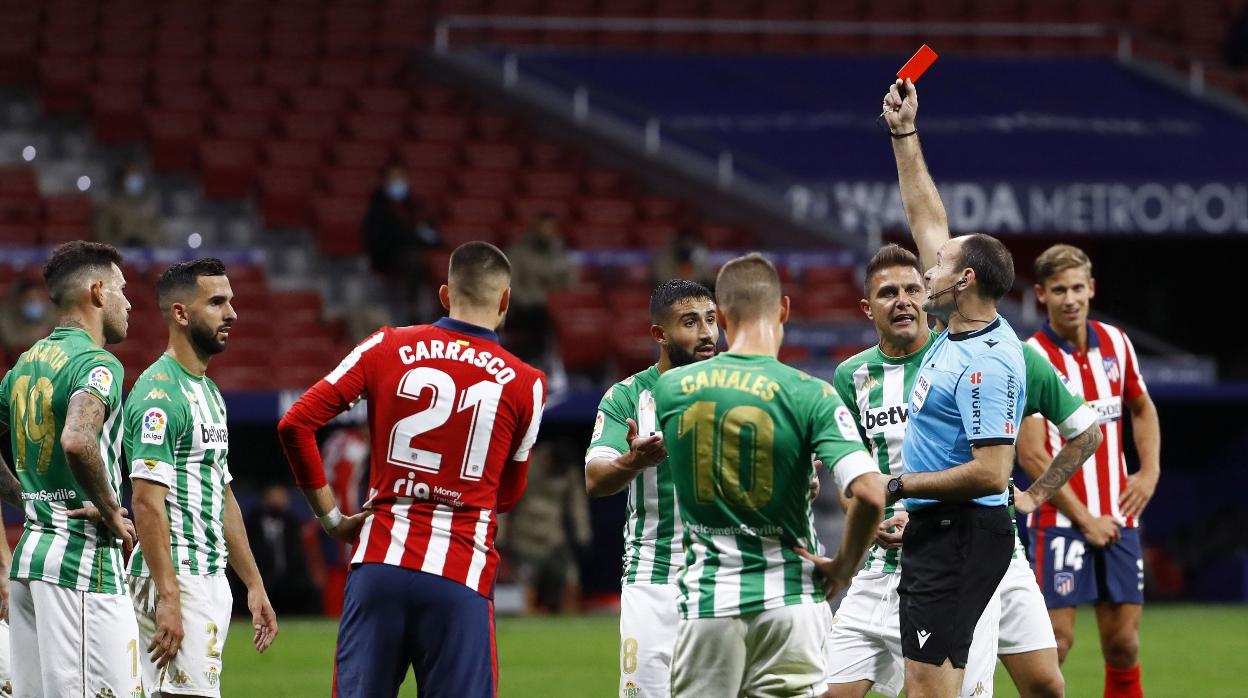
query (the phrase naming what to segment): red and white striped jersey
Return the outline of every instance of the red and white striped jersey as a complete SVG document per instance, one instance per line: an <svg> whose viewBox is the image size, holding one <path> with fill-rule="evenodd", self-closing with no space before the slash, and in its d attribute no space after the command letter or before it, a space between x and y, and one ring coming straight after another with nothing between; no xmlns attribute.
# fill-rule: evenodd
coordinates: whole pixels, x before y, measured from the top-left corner
<svg viewBox="0 0 1248 698"><path fill-rule="evenodd" d="M374 514L363 525L351 562L391 564L439 575L462 583L486 596L491 596L498 559L494 544L498 512L512 508L523 492L529 457L537 435L545 399L545 375L500 347L493 332L445 317L433 325L381 329L356 347L338 367L299 400L282 421L283 443L301 486L316 486L316 470L308 467L311 457L287 423L316 428L330 406L339 411L366 396L371 437L370 497Z"/></svg>
<svg viewBox="0 0 1248 698"><path fill-rule="evenodd" d="M1119 506L1119 497L1127 482L1126 462L1123 447L1123 401L1136 399L1147 392L1135 350L1126 334L1114 326L1089 320L1087 352L1082 352L1057 334L1048 324L1026 341L1044 353L1077 393L1081 394L1097 414L1104 438L1098 450L1070 480L1071 487L1093 516L1111 515L1124 527L1132 528L1138 525L1136 518L1123 516ZM1032 527L1070 527L1073 523L1050 502L1029 516L1028 525ZM1055 425L1047 423L1047 448L1050 458L1054 457L1064 443Z"/></svg>

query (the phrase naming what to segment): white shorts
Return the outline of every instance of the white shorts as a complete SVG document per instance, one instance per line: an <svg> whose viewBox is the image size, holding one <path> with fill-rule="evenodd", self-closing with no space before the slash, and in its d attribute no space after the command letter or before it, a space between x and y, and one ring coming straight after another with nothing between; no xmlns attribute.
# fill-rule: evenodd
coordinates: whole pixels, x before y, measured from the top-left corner
<svg viewBox="0 0 1248 698"><path fill-rule="evenodd" d="M113 695L123 698L142 696L143 688L140 661L141 650L133 608L125 594L108 594L80 591L37 580L12 580L10 584L10 640L14 695L20 697Z"/></svg>
<svg viewBox="0 0 1248 698"><path fill-rule="evenodd" d="M873 681L873 691L888 696L899 696L904 685L905 663L901 648L898 587L901 572L883 573L862 571L853 578L850 588L835 615L826 647L827 684L843 684L866 680ZM960 696L991 697L996 663L996 628L999 618L999 604L991 601L976 627L974 641L971 647Z"/></svg>
<svg viewBox="0 0 1248 698"><path fill-rule="evenodd" d="M749 696L753 698L801 698L818 695L824 691L824 648L831 620L831 612L827 603L808 603L773 609L742 617L683 620L679 622L672 666L672 698L705 698L713 696Z"/></svg>
<svg viewBox="0 0 1248 698"><path fill-rule="evenodd" d="M999 590L1001 601L1001 615L998 654L1003 655L1018 654L1057 647L1055 636L1042 592L1038 585L1033 571L1026 559L1012 559Z"/></svg>
<svg viewBox="0 0 1248 698"><path fill-rule="evenodd" d="M620 698L667 698L670 694L671 677L670 670L677 629L680 619L678 607L679 589L677 585L634 584L624 586L621 593L620 635L621 639Z"/></svg>
<svg viewBox="0 0 1248 698"><path fill-rule="evenodd" d="M10 667L10 629L8 624L5 620L0 620L0 696L8 697L13 695L12 677Z"/></svg>
<svg viewBox="0 0 1248 698"><path fill-rule="evenodd" d="M184 637L178 652L164 669L158 669L145 652L142 663L145 682L150 688L150 695L158 695L162 688L180 694L216 698L220 696L220 677L222 669L222 652L228 633L233 598L225 575L204 576L178 575L178 580ZM144 649L150 644L156 632L155 610L157 597L156 586L151 579L131 576L129 580L134 609Z"/></svg>

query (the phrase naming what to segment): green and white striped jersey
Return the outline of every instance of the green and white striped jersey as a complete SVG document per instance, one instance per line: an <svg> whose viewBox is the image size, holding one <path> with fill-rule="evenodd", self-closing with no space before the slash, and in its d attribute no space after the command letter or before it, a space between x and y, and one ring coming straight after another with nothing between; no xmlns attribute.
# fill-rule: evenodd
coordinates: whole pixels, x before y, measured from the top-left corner
<svg viewBox="0 0 1248 698"><path fill-rule="evenodd" d="M0 418L10 432L15 471L21 483L25 517L23 534L14 552L10 578L17 580L38 580L81 591L114 594L126 593L120 543L107 528L84 520L69 520L66 512L81 507L89 501L70 470L60 443L70 399L82 391L97 397L107 408L99 439L100 453L113 494L120 500L121 414L122 366L113 355L98 345L85 330L60 326L21 355L12 370L0 382Z"/></svg>
<svg viewBox="0 0 1248 698"><path fill-rule="evenodd" d="M228 467L228 433L225 404L218 389L208 377L190 374L172 355L162 354L140 377L132 390L125 410L127 455L131 463L131 479L144 479L167 486L166 508L171 536L171 551L175 572L180 575L224 575L227 559L224 526L225 487L233 480ZM148 577L150 572L140 546L135 549L129 564L129 574Z"/></svg>
<svg viewBox="0 0 1248 698"><path fill-rule="evenodd" d="M925 354L938 335L931 331L928 340L920 350L903 357L893 358L883 354L878 345L867 349L841 363L835 371L833 384L838 395L848 408L874 460L883 474L894 476L902 472L902 444L907 428L909 395ZM897 572L900 564L900 549L887 550L877 545L871 545L863 569L872 572ZM886 520L905 508L901 501L886 506L884 516Z"/></svg>
<svg viewBox="0 0 1248 698"><path fill-rule="evenodd" d="M924 356L937 336L936 331L930 331L929 337L922 349L905 357L893 358L886 356L876 345L839 364L833 377L836 390L848 407L881 471L892 476L902 472L901 445L907 426L907 403ZM1027 402L1024 414L1040 414L1062 427L1063 438L1070 438L1082 432L1095 421L1095 414L1069 386L1048 360L1034 348L1024 345ZM863 569L872 572L897 572L900 568L901 550L888 550L872 545ZM1016 528L1014 558L1025 558L1025 552ZM900 502L886 508L886 519L901 509Z"/></svg>
<svg viewBox="0 0 1248 698"><path fill-rule="evenodd" d="M682 541L683 527L679 514L668 460L655 467L644 470L628 486L624 535L625 543L622 584L674 584L683 553ZM638 425L638 433L645 436L657 430L653 389L659 378L658 367L652 366L612 386L601 400L590 445L586 455L586 463L598 457L615 458L629 451L626 419L632 418Z"/></svg>
<svg viewBox="0 0 1248 698"><path fill-rule="evenodd" d="M684 526L685 565L679 570L680 612L683 618L736 617L784 606L823 602L822 584L812 564L793 552L794 545L816 551L810 496L813 452L832 471L837 488L842 491L858 476L878 472L862 444L849 412L829 384L785 365L770 356L724 353L714 358L663 373L654 389L658 417L669 455L668 463Z"/></svg>

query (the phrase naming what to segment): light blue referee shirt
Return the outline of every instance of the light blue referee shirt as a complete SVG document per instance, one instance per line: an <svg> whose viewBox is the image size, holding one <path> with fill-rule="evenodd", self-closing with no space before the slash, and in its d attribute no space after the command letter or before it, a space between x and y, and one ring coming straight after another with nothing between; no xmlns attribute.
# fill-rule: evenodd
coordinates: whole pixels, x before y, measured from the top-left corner
<svg viewBox="0 0 1248 698"><path fill-rule="evenodd" d="M1000 316L981 330L952 334L947 330L939 335L925 356L909 397L907 428L903 443L904 473L941 471L972 461L972 447L1011 444L1015 441L1025 405L1026 372L1021 343L1007 321ZM976 504L987 506L1006 505L1007 497L1004 492L972 500ZM907 498L904 505L907 510L916 510L938 502L930 499Z"/></svg>

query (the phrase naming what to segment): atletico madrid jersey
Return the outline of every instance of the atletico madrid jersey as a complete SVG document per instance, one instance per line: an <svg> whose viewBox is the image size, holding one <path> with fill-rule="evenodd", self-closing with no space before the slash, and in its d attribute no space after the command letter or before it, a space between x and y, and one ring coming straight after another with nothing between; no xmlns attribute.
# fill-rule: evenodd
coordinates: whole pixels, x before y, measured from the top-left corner
<svg viewBox="0 0 1248 698"><path fill-rule="evenodd" d="M503 349L492 331L445 317L433 325L382 329L361 343L309 395L326 385L346 404L367 396L371 443L370 493L373 512L361 530L351 563L386 563L439 575L462 583L487 596L491 592L498 556L494 547L500 484L507 479L509 470L523 473L536 438L545 397L543 374Z"/></svg>

